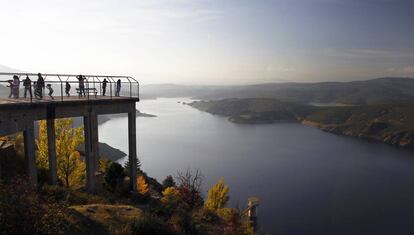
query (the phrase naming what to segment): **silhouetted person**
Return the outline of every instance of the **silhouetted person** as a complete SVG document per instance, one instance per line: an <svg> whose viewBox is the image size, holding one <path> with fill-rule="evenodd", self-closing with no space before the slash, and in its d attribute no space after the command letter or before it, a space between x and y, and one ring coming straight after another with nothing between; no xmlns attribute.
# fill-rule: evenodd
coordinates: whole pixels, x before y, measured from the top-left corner
<svg viewBox="0 0 414 235"><path fill-rule="evenodd" d="M31 82L32 83L30 78L28 77L30 76L26 76L26 78L23 82L24 90L24 98L28 97L27 96L27 92L29 92L30 98L31 100L32 98L32 86Z"/></svg>
<svg viewBox="0 0 414 235"><path fill-rule="evenodd" d="M118 78L116 85L116 91L115 96L120 96L121 82L120 78L119 80Z"/></svg>
<svg viewBox="0 0 414 235"><path fill-rule="evenodd" d="M10 92L8 98L11 98L13 94L13 80L8 80L6 81L10 84L8 86L6 86L10 88Z"/></svg>
<svg viewBox="0 0 414 235"><path fill-rule="evenodd" d="M38 76L37 85L40 89L41 94L40 99L42 99L43 95L43 91L45 87L45 82L43 77L40 72L39 74L38 72Z"/></svg>
<svg viewBox="0 0 414 235"><path fill-rule="evenodd" d="M104 97L106 93L107 83L109 82L105 79L107 78L105 78L102 83L102 93Z"/></svg>
<svg viewBox="0 0 414 235"><path fill-rule="evenodd" d="M84 97L86 97L85 88L85 83L84 85L85 77L81 75L78 75L77 78L79 81L79 96L82 97L82 93Z"/></svg>
<svg viewBox="0 0 414 235"><path fill-rule="evenodd" d="M51 84L47 84L46 88L50 91L49 92L48 94L51 99L55 99L54 98L52 95L54 91L51 86Z"/></svg>
<svg viewBox="0 0 414 235"><path fill-rule="evenodd" d="M69 82L66 82L65 88L65 92L68 97L70 97L70 93L71 85L70 86Z"/></svg>
<svg viewBox="0 0 414 235"><path fill-rule="evenodd" d="M18 76L16 75L14 75L13 78L12 89L13 97L16 99L20 98L19 97L19 93L20 81Z"/></svg>
<svg viewBox="0 0 414 235"><path fill-rule="evenodd" d="M34 89L34 94L36 99L42 99L42 87L40 85L39 86L37 82L35 82L33 83Z"/></svg>

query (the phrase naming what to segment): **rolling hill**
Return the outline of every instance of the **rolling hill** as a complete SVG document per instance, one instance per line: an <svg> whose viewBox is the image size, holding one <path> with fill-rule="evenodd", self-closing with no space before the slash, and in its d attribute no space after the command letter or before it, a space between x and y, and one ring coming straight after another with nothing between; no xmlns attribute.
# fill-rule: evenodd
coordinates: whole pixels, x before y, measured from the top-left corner
<svg viewBox="0 0 414 235"><path fill-rule="evenodd" d="M356 105L389 103L414 101L414 79L410 78L380 78L363 81L345 82L300 83L276 83L252 85L240 86L190 86L170 85L166 84L162 85L149 85L141 87L141 93L143 98L169 97L190 97L202 100L215 100L233 98L273 98L286 101L304 104L315 103L344 104Z"/></svg>
<svg viewBox="0 0 414 235"><path fill-rule="evenodd" d="M371 139L384 142L392 145L410 148L414 148L414 103L364 105L358 106L343 106L321 107L284 102L276 99L264 98L249 98L247 99L228 99L213 101L196 101L189 104L191 106L200 110L213 114L228 117L229 121L246 124L256 124L271 123L285 121L299 122L307 125L311 125L328 132L338 134L361 138Z"/></svg>

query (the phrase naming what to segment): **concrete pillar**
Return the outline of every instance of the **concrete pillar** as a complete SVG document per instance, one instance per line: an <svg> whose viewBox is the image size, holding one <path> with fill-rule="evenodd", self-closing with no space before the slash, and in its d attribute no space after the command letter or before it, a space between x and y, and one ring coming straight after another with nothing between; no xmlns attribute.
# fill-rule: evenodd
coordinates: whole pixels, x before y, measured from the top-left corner
<svg viewBox="0 0 414 235"><path fill-rule="evenodd" d="M98 148L99 150L98 141L98 128L97 115L93 112L89 112L84 118L84 125L85 147L85 155L87 186L87 191L91 193L96 193L96 174L99 169L99 153Z"/></svg>
<svg viewBox="0 0 414 235"><path fill-rule="evenodd" d="M33 186L37 186L37 173L35 155L35 143L34 128L34 124L33 120L30 120L26 122L25 129L23 132L24 138L24 145L25 159L28 172L28 174L30 182Z"/></svg>
<svg viewBox="0 0 414 235"><path fill-rule="evenodd" d="M128 114L128 134L129 148L130 176L130 187L132 191L136 191L137 189L136 185L137 175L136 169L137 167L137 161L136 130L136 113L135 102L133 106L131 109L132 109Z"/></svg>
<svg viewBox="0 0 414 235"><path fill-rule="evenodd" d="M50 178L50 182L53 186L57 184L57 169L56 150L56 146L55 125L55 119L47 119L47 128L48 148L48 154L49 166Z"/></svg>
<svg viewBox="0 0 414 235"><path fill-rule="evenodd" d="M93 152L94 162L94 168L95 172L98 172L99 170L99 145L98 126L98 118L96 114L92 114L94 115L91 115L91 140L92 140L91 144Z"/></svg>

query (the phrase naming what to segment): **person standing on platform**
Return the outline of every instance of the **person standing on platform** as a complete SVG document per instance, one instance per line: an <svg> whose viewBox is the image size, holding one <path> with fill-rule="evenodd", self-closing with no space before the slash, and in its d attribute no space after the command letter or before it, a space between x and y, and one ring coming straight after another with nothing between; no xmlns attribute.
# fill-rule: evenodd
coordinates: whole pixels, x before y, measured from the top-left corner
<svg viewBox="0 0 414 235"><path fill-rule="evenodd" d="M106 92L107 85L108 81L105 79L107 78L105 78L102 83L102 95L105 96Z"/></svg>
<svg viewBox="0 0 414 235"><path fill-rule="evenodd" d="M68 98L69 96L70 98L70 92L71 86L68 81L67 83L66 81L65 88L65 92Z"/></svg>
<svg viewBox="0 0 414 235"><path fill-rule="evenodd" d="M27 96L27 92L29 93L30 97L31 100L32 98L32 89L31 78L30 80L29 76L26 75L26 79L23 81L24 91L24 98L28 97Z"/></svg>
<svg viewBox="0 0 414 235"><path fill-rule="evenodd" d="M45 83L43 76L42 77L41 73L38 73L38 77L37 84L38 88L40 88L41 96L40 94L40 99L42 99L44 93Z"/></svg>
<svg viewBox="0 0 414 235"><path fill-rule="evenodd" d="M115 96L119 96L118 97L120 96L121 85L121 81L122 80L118 79L116 85L116 91Z"/></svg>
<svg viewBox="0 0 414 235"><path fill-rule="evenodd" d="M20 81L18 76L16 75L14 75L13 78L12 88L13 98L18 99L19 97L19 93Z"/></svg>
<svg viewBox="0 0 414 235"><path fill-rule="evenodd" d="M37 82L35 82L33 83L34 91L35 98L39 100L42 99L42 90L41 86L39 86Z"/></svg>
<svg viewBox="0 0 414 235"><path fill-rule="evenodd" d="M47 84L46 88L50 91L49 92L48 94L49 96L53 101L54 97L52 95L54 91L52 87L51 88L51 84Z"/></svg>
<svg viewBox="0 0 414 235"><path fill-rule="evenodd" d="M84 82L86 78L82 75L78 75L77 78L79 82L79 97L82 97L82 94L85 98L86 96L85 90L85 86Z"/></svg>

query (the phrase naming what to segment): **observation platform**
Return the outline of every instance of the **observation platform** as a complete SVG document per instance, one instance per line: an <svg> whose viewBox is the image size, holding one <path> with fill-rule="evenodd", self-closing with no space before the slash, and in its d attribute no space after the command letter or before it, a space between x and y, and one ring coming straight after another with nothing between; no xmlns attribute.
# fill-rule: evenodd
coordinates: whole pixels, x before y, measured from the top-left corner
<svg viewBox="0 0 414 235"><path fill-rule="evenodd" d="M49 165L51 184L57 184L57 173L55 127L55 118L83 117L84 127L86 172L87 190L92 193L96 192L96 178L99 168L98 115L128 113L128 136L130 169L130 184L131 190L136 190L136 166L137 162L136 143L136 102L139 102L139 82L130 76L75 75L61 74L10 73L0 73L0 136L23 132L25 156L27 167L28 175L32 184L37 186L37 174L35 154L36 147L35 140L35 126L39 120L47 120L47 128ZM47 85L53 89L52 99L48 94ZM82 87L87 91L82 98L79 94ZM37 86L40 78L44 80L44 87ZM27 98L23 98L25 90ZM71 88L67 90L68 83ZM5 94L4 90L11 93ZM37 88L37 96L34 95Z"/></svg>

